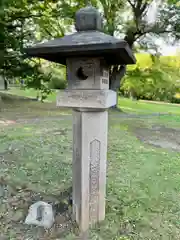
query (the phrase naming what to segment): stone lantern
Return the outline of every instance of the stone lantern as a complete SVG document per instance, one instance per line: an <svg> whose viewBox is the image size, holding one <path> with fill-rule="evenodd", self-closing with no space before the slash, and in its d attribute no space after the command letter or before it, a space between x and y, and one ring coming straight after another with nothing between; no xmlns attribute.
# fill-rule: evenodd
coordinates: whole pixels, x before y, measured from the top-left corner
<svg viewBox="0 0 180 240"><path fill-rule="evenodd" d="M68 88L57 96L57 106L71 108L73 109L73 215L82 232L87 231L90 225L105 219L106 172L107 150L108 116L108 108L116 104L116 92L109 90L109 70L111 65L121 65L134 64L136 60L131 51L126 41L117 39L102 32L102 19L97 9L91 6L88 6L77 11L75 18L75 27L77 32L60 38L39 44L25 50L28 55L32 57L38 57L61 64L66 65L67 69L67 74Z"/></svg>

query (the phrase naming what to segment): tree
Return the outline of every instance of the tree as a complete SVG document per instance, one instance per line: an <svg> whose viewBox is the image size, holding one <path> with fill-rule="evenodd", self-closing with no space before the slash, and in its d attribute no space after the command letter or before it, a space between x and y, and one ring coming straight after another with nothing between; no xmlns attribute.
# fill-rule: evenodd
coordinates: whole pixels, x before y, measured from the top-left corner
<svg viewBox="0 0 180 240"><path fill-rule="evenodd" d="M24 61L20 53L24 47L40 41L63 36L66 32L71 29L74 20L75 12L86 4L84 0L51 0L47 1L29 0L5 0L0 2L0 68L1 74L9 78L14 75L20 75L26 72L33 77L37 75L33 73L32 65L36 73L37 73L37 66L28 61ZM157 20L150 23L146 20L146 15L151 5L155 1L151 0L90 0L92 5L99 8L102 13L104 21L104 31L114 36L123 37L135 51L134 47L136 44L136 50L138 46L150 48L152 47L152 37L166 34L171 40L178 40L180 29L179 25L180 17L180 10L177 0L165 0L158 8L156 19ZM126 66L110 66L111 74L110 89L114 88L119 89L120 85L120 80L124 75L126 71ZM33 80L30 85L37 84L37 81ZM42 72L40 77L43 77Z"/></svg>
<svg viewBox="0 0 180 240"><path fill-rule="evenodd" d="M53 1L21 0L16 1L12 0L5 0L0 2L0 68L0 73L4 78L4 86L7 90L7 86L8 78L10 81L12 77L28 78L30 76L27 74L31 74L31 79L36 76L37 70L39 67L31 61L24 60L23 54L23 49L27 46L39 41L46 39L63 35L59 24L60 20L57 10L58 1ZM35 80L31 82L38 83ZM43 75L41 72L41 78ZM39 83L37 87L40 87Z"/></svg>
<svg viewBox="0 0 180 240"><path fill-rule="evenodd" d="M179 38L180 27L179 26L180 15L179 8L177 5L177 1L164 1L159 8L156 19L154 22L149 23L146 18L147 13L150 7L154 0L92 0L91 4L100 8L101 9L104 21L104 31L113 36L116 35L123 35L125 40L128 42L129 46L133 49L135 43L140 44L138 45L142 47L152 48L152 37L158 36L166 34L174 40ZM83 1L74 1L73 2L61 1L59 6L62 12L62 18L73 19L76 11L79 7L83 7L86 3ZM120 78L122 79L125 74L126 70L126 66L111 66L110 77L111 78L110 85L110 90L115 88L118 90L120 86ZM151 37L149 41L147 37Z"/></svg>
<svg viewBox="0 0 180 240"><path fill-rule="evenodd" d="M25 64L21 56L21 52L23 48L24 40L28 41L31 37L33 33L29 30L25 28L26 21L26 15L25 13L28 8L27 2L23 1L10 1L6 0L0 2L0 8L2 9L0 12L0 43L1 41L0 48L0 74L4 77L4 81L5 89L7 89L7 81L16 75L21 73L20 68L25 69L25 65L27 68L29 64Z"/></svg>
<svg viewBox="0 0 180 240"><path fill-rule="evenodd" d="M128 68L126 76L121 86L120 91L125 95L130 96L137 99L142 99L160 101L165 101L176 102L180 101L174 96L179 93L179 88L177 80L180 78L180 70L179 72L180 63L178 57L173 56L173 57L160 56L158 57L153 55L141 54L137 54L137 63L133 69L129 67Z"/></svg>

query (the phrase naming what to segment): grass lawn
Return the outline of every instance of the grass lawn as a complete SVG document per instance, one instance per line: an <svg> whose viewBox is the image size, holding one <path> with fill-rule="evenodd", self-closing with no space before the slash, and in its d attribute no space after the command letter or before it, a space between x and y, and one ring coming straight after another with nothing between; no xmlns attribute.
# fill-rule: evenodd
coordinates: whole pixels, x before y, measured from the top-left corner
<svg viewBox="0 0 180 240"><path fill-rule="evenodd" d="M174 104L170 104L170 106L166 103L160 103L158 104L150 102L147 104L146 102L140 101L132 101L128 99L124 98L119 98L119 104L121 108L122 108L124 112L141 113L145 114L156 113L164 113L175 114L180 115L180 109L179 111L180 105ZM37 95L37 91L36 91L33 89L27 89L23 90L16 88L12 88L7 92L10 94L22 96L27 97L34 97L34 99ZM53 93L48 96L47 101L48 101L52 102L56 100L56 92L54 91Z"/></svg>
<svg viewBox="0 0 180 240"><path fill-rule="evenodd" d="M174 151L168 148L157 148L141 139L141 129L147 140L154 135L156 139L161 136L168 141L171 137L175 139L179 145L180 133L180 107L173 105L145 103L120 99L119 104L126 113L115 113L110 111L109 116L108 170L107 175L107 189L106 220L100 226L90 230L89 239L108 240L176 240L180 239L180 150ZM0 119L0 186L6 185L9 190L7 197L0 197L0 215L1 219L0 230L0 235L7 235L9 240L24 239L39 239L44 240L75 239L75 234L70 229L74 230L74 226L68 230L61 229L62 218L56 218L57 224L49 231L45 231L39 228L30 227L23 224L29 205L34 201L40 199L54 203L60 201L60 193L71 187L72 127L71 111L56 109L53 103L43 103L24 101L14 101L10 100L1 104ZM156 113L169 113L169 115L156 115ZM163 129L158 132L154 127ZM55 99L53 94L51 100Z"/></svg>
<svg viewBox="0 0 180 240"><path fill-rule="evenodd" d="M15 87L13 87L9 90L8 91L9 94L21 96L26 97L36 98L37 96L37 91L33 89L25 89L25 90ZM48 96L47 100L50 101L55 101L56 97L56 95L54 91L53 93ZM4 92L6 91L2 91L0 92Z"/></svg>
<svg viewBox="0 0 180 240"><path fill-rule="evenodd" d="M128 99L122 98L119 99L119 103L120 107L122 104L122 109L126 112L130 112L128 111L142 113L146 114L153 113L160 113L171 114L175 114L180 115L180 104L176 104L162 103L159 102L157 105L157 103L149 102L137 101L133 101Z"/></svg>

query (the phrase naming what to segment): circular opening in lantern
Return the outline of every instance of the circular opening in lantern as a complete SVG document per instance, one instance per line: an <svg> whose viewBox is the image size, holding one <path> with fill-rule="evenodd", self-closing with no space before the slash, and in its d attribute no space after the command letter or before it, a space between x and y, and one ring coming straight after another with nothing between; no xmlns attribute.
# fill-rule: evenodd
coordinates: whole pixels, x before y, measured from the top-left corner
<svg viewBox="0 0 180 240"><path fill-rule="evenodd" d="M85 80L89 77L84 73L83 67L79 67L77 70L76 74L79 79L81 80Z"/></svg>

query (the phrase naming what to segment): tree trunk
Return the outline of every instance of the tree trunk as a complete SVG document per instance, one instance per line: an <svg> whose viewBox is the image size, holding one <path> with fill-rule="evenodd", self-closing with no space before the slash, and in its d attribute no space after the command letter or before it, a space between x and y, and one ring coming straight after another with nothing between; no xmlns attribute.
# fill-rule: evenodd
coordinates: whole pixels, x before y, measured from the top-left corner
<svg viewBox="0 0 180 240"><path fill-rule="evenodd" d="M118 108L118 90L116 89L114 89L112 90L116 92L116 104L113 106L111 107L115 109Z"/></svg>
<svg viewBox="0 0 180 240"><path fill-rule="evenodd" d="M116 104L115 106L112 106L112 109L118 110L122 111L118 108L118 99L119 91L122 79L124 76L126 72L126 65L123 65L119 66L113 66L111 69L110 76L110 80L109 89L110 89L116 92L117 99Z"/></svg>
<svg viewBox="0 0 180 240"><path fill-rule="evenodd" d="M38 102L39 100L39 90L35 89L37 90L37 95L36 98Z"/></svg>
<svg viewBox="0 0 180 240"><path fill-rule="evenodd" d="M118 111L122 111L118 106L118 99L119 95L118 97L119 93L119 89L117 89L113 91L116 91L116 105L112 106L111 109Z"/></svg>
<svg viewBox="0 0 180 240"><path fill-rule="evenodd" d="M4 90L8 90L8 82L4 77Z"/></svg>

